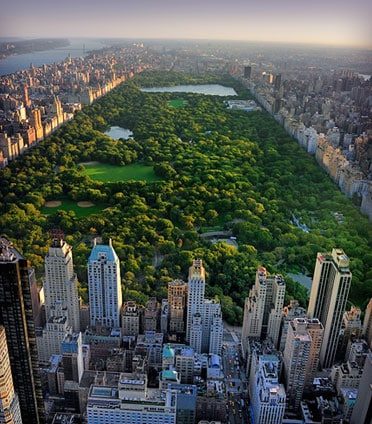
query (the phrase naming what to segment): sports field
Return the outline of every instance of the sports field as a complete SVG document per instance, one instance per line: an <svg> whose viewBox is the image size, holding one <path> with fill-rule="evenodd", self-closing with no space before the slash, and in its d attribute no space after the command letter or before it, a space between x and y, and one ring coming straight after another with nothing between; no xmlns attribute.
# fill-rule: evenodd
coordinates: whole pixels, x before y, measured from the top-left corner
<svg viewBox="0 0 372 424"><path fill-rule="evenodd" d="M112 182L133 180L140 181L153 182L160 179L155 174L152 166L148 166L140 164L133 164L122 166L108 164L97 162L82 164L84 166L86 175L95 180L107 182Z"/></svg>
<svg viewBox="0 0 372 424"><path fill-rule="evenodd" d="M187 104L188 103L187 100L181 99L172 99L174 100L170 100L167 102L170 107L177 109L185 107Z"/></svg>
<svg viewBox="0 0 372 424"><path fill-rule="evenodd" d="M45 215L50 215L55 213L60 210L67 211L73 211L78 218L87 216L101 212L105 207L104 205L98 205L88 201L77 202L73 200L65 198L55 199L56 200L47 201L40 211Z"/></svg>

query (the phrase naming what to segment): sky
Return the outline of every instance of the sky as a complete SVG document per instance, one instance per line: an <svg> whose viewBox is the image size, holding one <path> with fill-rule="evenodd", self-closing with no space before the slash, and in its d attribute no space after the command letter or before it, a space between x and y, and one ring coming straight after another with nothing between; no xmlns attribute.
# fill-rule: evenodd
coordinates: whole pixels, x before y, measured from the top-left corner
<svg viewBox="0 0 372 424"><path fill-rule="evenodd" d="M15 1L0 0L0 37L12 36L24 37L101 37L195 39L266 41L352 46L372 48L372 26L370 22L372 14L372 0L170 0L19 0Z"/></svg>

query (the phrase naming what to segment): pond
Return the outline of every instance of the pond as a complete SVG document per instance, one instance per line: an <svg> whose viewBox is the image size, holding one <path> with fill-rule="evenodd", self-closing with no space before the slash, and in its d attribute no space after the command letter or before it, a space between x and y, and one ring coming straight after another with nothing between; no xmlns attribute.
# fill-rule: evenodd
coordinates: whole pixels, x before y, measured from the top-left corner
<svg viewBox="0 0 372 424"><path fill-rule="evenodd" d="M200 85L183 85L164 87L160 87L142 88L141 91L151 93L158 93L156 92L165 93L189 93L209 95L222 96L237 96L236 92L233 88L220 85L221 84L204 84Z"/></svg>
<svg viewBox="0 0 372 424"><path fill-rule="evenodd" d="M131 130L117 126L111 126L110 129L105 132L105 134L116 140L120 139L121 138L125 140L129 139L133 134L133 133Z"/></svg>
<svg viewBox="0 0 372 424"><path fill-rule="evenodd" d="M299 283L310 291L312 283L312 278L303 274L287 273L288 276L292 278L292 280L293 280Z"/></svg>

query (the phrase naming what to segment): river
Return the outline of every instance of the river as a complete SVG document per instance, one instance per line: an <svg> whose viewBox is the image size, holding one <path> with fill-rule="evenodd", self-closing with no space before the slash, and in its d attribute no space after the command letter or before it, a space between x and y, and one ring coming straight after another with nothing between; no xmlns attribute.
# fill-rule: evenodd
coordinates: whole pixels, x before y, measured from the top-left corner
<svg viewBox="0 0 372 424"><path fill-rule="evenodd" d="M85 56L91 50L97 50L106 46L102 41L91 39L70 39L70 45L65 47L58 48L50 50L40 51L10 56L0 61L0 76L16 72L28 68L32 64L35 66L41 66L45 64L57 63L63 61L69 54L73 57Z"/></svg>

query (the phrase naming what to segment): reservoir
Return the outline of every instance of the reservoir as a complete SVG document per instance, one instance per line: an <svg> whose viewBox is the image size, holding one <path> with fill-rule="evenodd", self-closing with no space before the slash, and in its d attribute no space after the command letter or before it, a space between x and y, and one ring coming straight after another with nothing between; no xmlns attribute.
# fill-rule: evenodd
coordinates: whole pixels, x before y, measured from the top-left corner
<svg viewBox="0 0 372 424"><path fill-rule="evenodd" d="M203 84L201 85L183 85L164 87L160 87L142 88L141 91L149 93L189 93L209 95L222 96L237 96L236 92L233 88L224 86L217 84Z"/></svg>
<svg viewBox="0 0 372 424"><path fill-rule="evenodd" d="M0 60L0 75L4 75L16 72L30 67L30 63L37 67L46 64L57 63L62 61L67 58L69 54L73 57L78 57L85 56L91 50L98 50L106 46L101 41L89 39L70 39L70 45L68 46L54 49L10 56L4 59Z"/></svg>
<svg viewBox="0 0 372 424"><path fill-rule="evenodd" d="M103 134L105 134L116 140L120 139L121 138L125 140L129 139L133 134L133 133L131 130L127 129L117 126L112 126L112 127Z"/></svg>
<svg viewBox="0 0 372 424"><path fill-rule="evenodd" d="M299 283L310 291L311 289L312 282L312 278L303 274L301 274L287 273L289 277L290 277L295 281Z"/></svg>

